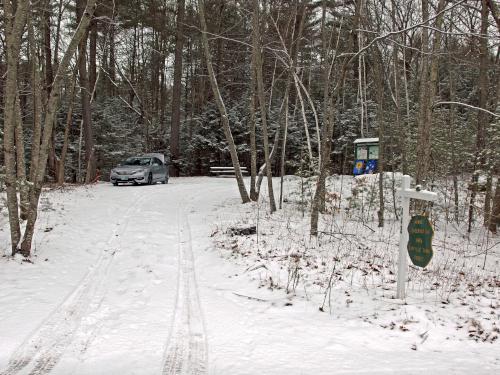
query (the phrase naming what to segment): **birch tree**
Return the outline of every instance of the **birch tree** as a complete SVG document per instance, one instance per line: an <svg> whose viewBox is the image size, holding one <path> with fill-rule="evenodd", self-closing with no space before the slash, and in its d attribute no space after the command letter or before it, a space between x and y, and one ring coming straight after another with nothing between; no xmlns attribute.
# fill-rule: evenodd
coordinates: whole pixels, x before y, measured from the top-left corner
<svg viewBox="0 0 500 375"><path fill-rule="evenodd" d="M62 85L68 66L89 26L93 14L95 10L96 0L88 0L85 8L82 13L79 23L58 66L53 82L50 94L48 98L43 122L45 125L41 134L41 141L38 162L36 165L32 165L34 178L30 192L30 203L27 218L26 226L20 246L16 243L13 252L18 252L27 257L31 255L32 242L38 213L38 204L47 165L49 148L50 146L53 128L60 99L60 94Z"/></svg>
<svg viewBox="0 0 500 375"><path fill-rule="evenodd" d="M8 210L12 251L15 253L21 237L21 230L18 210L19 206L17 195L15 135L16 123L16 99L18 95L17 83L18 67L21 45L21 38L25 27L28 5L28 0L18 0L15 12L13 2L7 0L3 3L5 19L7 70L5 82L4 107L4 141L5 181L7 197L7 206Z"/></svg>
<svg viewBox="0 0 500 375"><path fill-rule="evenodd" d="M201 35L202 43L211 86L219 111L224 132L229 149L234 170L241 199L244 204L251 201L245 186L235 145L230 126L227 111L224 102L220 93L214 70L212 65L211 56L207 35L207 27L205 17L204 4L204 0L198 0L198 8L202 34Z"/></svg>

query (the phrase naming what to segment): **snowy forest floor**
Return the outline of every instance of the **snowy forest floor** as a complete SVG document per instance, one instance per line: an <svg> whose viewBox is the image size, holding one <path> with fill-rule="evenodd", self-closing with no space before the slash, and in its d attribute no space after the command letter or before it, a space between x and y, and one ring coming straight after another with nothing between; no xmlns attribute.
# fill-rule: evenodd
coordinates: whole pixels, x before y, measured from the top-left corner
<svg viewBox="0 0 500 375"><path fill-rule="evenodd" d="M391 178L387 182L387 217L384 229L376 226L377 186L375 175L364 178L334 177L329 180L329 213L321 217L321 234L318 239L308 237L309 207L314 181L291 176L285 180L284 209L269 216L265 194L259 203L241 205L234 180L211 178L178 178L168 185L115 187L105 183L93 186L48 190L43 193L32 262L5 256L0 259L0 374L176 374L352 374L494 373L500 371L499 306L499 237L489 237L479 224L468 238L465 234L465 223L447 224L445 215L452 216L444 187L437 189L441 198L430 214L435 228L433 260L425 270L410 267L407 301L394 300L399 227L392 208ZM7 215L3 209L0 213L0 249L9 249ZM257 225L257 234L234 235L229 228Z"/></svg>

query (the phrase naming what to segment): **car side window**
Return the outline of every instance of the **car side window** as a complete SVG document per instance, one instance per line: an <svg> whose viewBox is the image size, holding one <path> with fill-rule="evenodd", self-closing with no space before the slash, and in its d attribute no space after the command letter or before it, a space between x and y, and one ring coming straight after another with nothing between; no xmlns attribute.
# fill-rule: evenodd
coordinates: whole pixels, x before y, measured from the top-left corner
<svg viewBox="0 0 500 375"><path fill-rule="evenodd" d="M153 160L153 164L155 165L162 166L163 164L158 158L154 158Z"/></svg>

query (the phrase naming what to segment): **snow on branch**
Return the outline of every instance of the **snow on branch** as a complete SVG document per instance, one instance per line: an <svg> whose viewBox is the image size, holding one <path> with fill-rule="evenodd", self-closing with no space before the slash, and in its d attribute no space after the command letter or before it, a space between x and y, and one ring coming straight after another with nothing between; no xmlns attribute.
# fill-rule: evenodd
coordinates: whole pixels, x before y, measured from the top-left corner
<svg viewBox="0 0 500 375"><path fill-rule="evenodd" d="M500 115L492 112L483 108L464 103L460 102L450 101L442 101L434 104L434 106L443 105L458 105L485 112L497 118L500 118Z"/></svg>

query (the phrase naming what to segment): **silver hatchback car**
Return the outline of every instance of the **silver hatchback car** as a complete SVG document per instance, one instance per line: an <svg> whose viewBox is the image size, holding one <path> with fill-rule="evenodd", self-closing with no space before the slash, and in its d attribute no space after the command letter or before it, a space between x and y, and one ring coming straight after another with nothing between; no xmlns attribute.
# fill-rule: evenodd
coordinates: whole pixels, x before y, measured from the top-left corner
<svg viewBox="0 0 500 375"><path fill-rule="evenodd" d="M110 181L116 186L120 183L146 184L155 184L156 182L160 182L164 184L168 183L169 175L168 170L168 166L165 162L165 158L163 154L155 153L134 157L130 157L111 170L110 177Z"/></svg>

